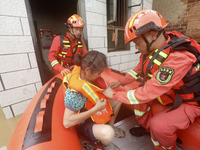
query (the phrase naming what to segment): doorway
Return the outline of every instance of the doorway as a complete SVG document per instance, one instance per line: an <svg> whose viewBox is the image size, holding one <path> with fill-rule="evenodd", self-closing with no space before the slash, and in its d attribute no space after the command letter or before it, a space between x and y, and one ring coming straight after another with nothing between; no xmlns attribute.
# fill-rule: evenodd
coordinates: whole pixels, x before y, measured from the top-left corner
<svg viewBox="0 0 200 150"><path fill-rule="evenodd" d="M33 40L38 67L39 69L42 82L43 85L50 79L53 77L53 73L51 71L52 68L48 59L48 54L50 47L51 46L49 46L53 39L54 35L67 32L67 28L64 24L71 15L76 14L77 14L77 1L79 0L56 0L58 1L52 0L25 0L26 5L28 14L28 18L29 20L31 33ZM44 35L44 33L48 34L49 40L45 45L43 41Z"/></svg>

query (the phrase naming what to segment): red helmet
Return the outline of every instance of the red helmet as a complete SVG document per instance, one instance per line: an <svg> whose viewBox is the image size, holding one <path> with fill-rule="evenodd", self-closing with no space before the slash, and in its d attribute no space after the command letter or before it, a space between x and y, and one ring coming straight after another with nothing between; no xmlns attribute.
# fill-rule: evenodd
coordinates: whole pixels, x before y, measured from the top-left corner
<svg viewBox="0 0 200 150"><path fill-rule="evenodd" d="M154 30L159 31L165 28L169 23L167 23L163 17L157 12L153 10L141 10L137 12L130 17L126 24L125 29L126 40L125 43L127 43L131 41L137 37L145 33L150 30Z"/></svg>
<svg viewBox="0 0 200 150"><path fill-rule="evenodd" d="M75 14L71 16L70 16L67 21L66 25L69 27L84 27L84 24L82 18L76 14Z"/></svg>

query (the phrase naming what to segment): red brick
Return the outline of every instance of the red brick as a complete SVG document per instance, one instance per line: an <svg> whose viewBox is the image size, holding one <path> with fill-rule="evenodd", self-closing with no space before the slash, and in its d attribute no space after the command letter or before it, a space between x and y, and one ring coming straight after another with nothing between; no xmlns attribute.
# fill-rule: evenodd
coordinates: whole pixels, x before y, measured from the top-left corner
<svg viewBox="0 0 200 150"><path fill-rule="evenodd" d="M195 6L191 8L191 11L194 11L199 9L199 7L197 6Z"/></svg>
<svg viewBox="0 0 200 150"><path fill-rule="evenodd" d="M196 27L195 29L191 29L191 34L195 35L199 33L197 32L200 32Z"/></svg>
<svg viewBox="0 0 200 150"><path fill-rule="evenodd" d="M195 16L196 20L200 20L200 12L199 14L195 14Z"/></svg>
<svg viewBox="0 0 200 150"><path fill-rule="evenodd" d="M194 22L190 22L188 23L188 27L198 27L200 25L200 21L192 21Z"/></svg>
<svg viewBox="0 0 200 150"><path fill-rule="evenodd" d="M192 3L196 1L197 0L188 0L188 3Z"/></svg>
<svg viewBox="0 0 200 150"><path fill-rule="evenodd" d="M184 1L184 5L188 4L188 1L186 0Z"/></svg>

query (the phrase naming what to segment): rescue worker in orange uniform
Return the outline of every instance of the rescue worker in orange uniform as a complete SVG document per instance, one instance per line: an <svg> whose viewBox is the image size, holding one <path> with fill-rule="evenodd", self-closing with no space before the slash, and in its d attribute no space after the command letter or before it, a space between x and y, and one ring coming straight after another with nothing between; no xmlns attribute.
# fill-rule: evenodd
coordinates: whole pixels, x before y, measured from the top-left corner
<svg viewBox="0 0 200 150"><path fill-rule="evenodd" d="M64 77L63 82L66 88L65 95L65 110L64 114L63 123L64 127L67 128L76 125L78 129L77 129L79 134L94 142L100 141L103 145L105 150L119 150L119 148L112 142L115 136L118 137L123 137L126 135L122 129L114 127L114 122L121 106L121 103L117 101L111 100L104 96L102 93L107 86L105 80L101 76L102 71L107 68L107 64L106 57L104 54L97 51L89 51L83 58L80 54L75 57L75 66L72 71L73 72L68 74Z"/></svg>
<svg viewBox="0 0 200 150"><path fill-rule="evenodd" d="M176 31L168 32L163 31L168 24L162 16L157 12L153 10L141 10L132 15L127 22L125 27L126 43L133 41L135 44L135 48L141 53L139 64L122 78L117 82L112 82L104 92L106 96L115 100L128 104L133 104L135 115L138 121L143 127L135 127L130 130L130 133L134 136L141 136L147 133L146 131L150 131L151 138L155 150L162 150L166 149L175 150L176 146L175 147L177 136L176 131L186 129L194 121L196 117L200 116L200 109L199 105L200 95L200 77L199 79L200 71L200 47L198 43ZM114 91L113 88L126 85L136 80L142 82L138 88L128 91ZM151 108L152 104L157 101L166 108L153 116Z"/></svg>
<svg viewBox="0 0 200 150"><path fill-rule="evenodd" d="M83 56L87 53L87 49L86 48L83 40L81 37L84 25L82 18L76 14L75 14L68 18L67 23L65 23L69 31L70 32L65 32L67 33L63 35L63 34L60 35L55 37L52 43L50 50L48 54L48 57L52 67L52 70L55 75L59 73L64 76L70 72L70 66L73 66L74 60L74 56L78 55L76 54L80 54Z"/></svg>

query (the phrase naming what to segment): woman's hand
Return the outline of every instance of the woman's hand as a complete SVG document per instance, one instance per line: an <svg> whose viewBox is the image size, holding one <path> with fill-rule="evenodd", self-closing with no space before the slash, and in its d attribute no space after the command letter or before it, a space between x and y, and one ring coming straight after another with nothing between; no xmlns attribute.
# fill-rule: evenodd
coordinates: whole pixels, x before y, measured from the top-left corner
<svg viewBox="0 0 200 150"><path fill-rule="evenodd" d="M98 100L95 106L97 110L98 111L102 110L106 108L107 103L106 99L102 98L99 100Z"/></svg>
<svg viewBox="0 0 200 150"><path fill-rule="evenodd" d="M109 98L113 98L113 94L115 93L113 89L109 86L109 87L106 88L103 92L104 95Z"/></svg>
<svg viewBox="0 0 200 150"><path fill-rule="evenodd" d="M118 88L121 84L121 82L113 82L108 86L111 87L113 89L114 88Z"/></svg>

